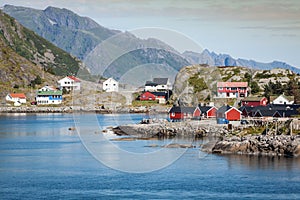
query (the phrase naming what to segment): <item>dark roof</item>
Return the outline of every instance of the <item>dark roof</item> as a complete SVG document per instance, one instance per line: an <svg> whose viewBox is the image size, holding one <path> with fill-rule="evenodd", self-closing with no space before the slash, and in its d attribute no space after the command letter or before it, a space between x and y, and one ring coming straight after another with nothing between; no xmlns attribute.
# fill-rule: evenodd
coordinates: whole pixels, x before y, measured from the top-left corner
<svg viewBox="0 0 300 200"><path fill-rule="evenodd" d="M174 106L170 109L169 113L193 113L196 109L198 107L188 107L178 106Z"/></svg>
<svg viewBox="0 0 300 200"><path fill-rule="evenodd" d="M230 107L232 106L226 105L221 107L220 107L217 112L218 113L224 113L233 107Z"/></svg>
<svg viewBox="0 0 300 200"><path fill-rule="evenodd" d="M153 83L155 83L159 85L166 85L168 82L168 78L153 78Z"/></svg>
<svg viewBox="0 0 300 200"><path fill-rule="evenodd" d="M157 86L158 84L151 81L146 81L145 87L146 86Z"/></svg>
<svg viewBox="0 0 300 200"><path fill-rule="evenodd" d="M257 110L254 115L256 117L273 117L277 112L280 116L280 112L279 114L278 111L274 110Z"/></svg>
<svg viewBox="0 0 300 200"><path fill-rule="evenodd" d="M167 96L167 93L165 92L150 92L156 96Z"/></svg>
<svg viewBox="0 0 300 200"><path fill-rule="evenodd" d="M205 113L213 107L211 106L199 106L199 108L201 112L201 113Z"/></svg>

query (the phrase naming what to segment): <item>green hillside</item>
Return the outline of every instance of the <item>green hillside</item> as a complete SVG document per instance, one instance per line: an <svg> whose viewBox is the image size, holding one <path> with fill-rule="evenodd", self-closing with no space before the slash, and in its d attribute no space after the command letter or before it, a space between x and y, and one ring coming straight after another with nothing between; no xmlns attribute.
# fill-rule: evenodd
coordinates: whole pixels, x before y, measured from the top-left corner
<svg viewBox="0 0 300 200"><path fill-rule="evenodd" d="M81 62L74 57L69 54L61 49L55 46L43 38L37 35L32 31L24 27L18 23L15 19L0 11L0 29L1 27L0 37L4 46L9 47L19 55L36 64L42 66L44 70L55 75L63 75L76 74L81 67Z"/></svg>

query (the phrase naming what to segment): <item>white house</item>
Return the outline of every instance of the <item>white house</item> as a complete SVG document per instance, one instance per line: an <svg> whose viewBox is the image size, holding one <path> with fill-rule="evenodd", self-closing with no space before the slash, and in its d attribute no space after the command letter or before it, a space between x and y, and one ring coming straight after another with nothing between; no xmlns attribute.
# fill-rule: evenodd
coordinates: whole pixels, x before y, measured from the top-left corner
<svg viewBox="0 0 300 200"><path fill-rule="evenodd" d="M42 91L38 90L36 96L36 101L38 105L42 105L57 104L61 104L63 100L62 96L62 92L61 90L49 91Z"/></svg>
<svg viewBox="0 0 300 200"><path fill-rule="evenodd" d="M107 92L118 92L118 88L119 84L117 81L112 78L111 78L107 79L107 80L103 82L103 90Z"/></svg>
<svg viewBox="0 0 300 200"><path fill-rule="evenodd" d="M26 103L26 95L23 93L11 93L6 96L6 101L17 103L24 104Z"/></svg>
<svg viewBox="0 0 300 200"><path fill-rule="evenodd" d="M172 90L172 86L169 80L169 78L153 78L153 81L147 81L145 85L145 91L155 92L158 91L163 91Z"/></svg>
<svg viewBox="0 0 300 200"><path fill-rule="evenodd" d="M272 101L270 102L273 104L281 104L290 105L294 104L294 97L292 96L286 96L283 94L279 96Z"/></svg>
<svg viewBox="0 0 300 200"><path fill-rule="evenodd" d="M46 85L46 86L43 87L38 90L39 91L56 91L57 89L55 87Z"/></svg>
<svg viewBox="0 0 300 200"><path fill-rule="evenodd" d="M66 76L66 77L58 81L59 86L60 90L66 89L67 91L74 90L80 90L80 81L81 83L80 79L77 78L73 76Z"/></svg>

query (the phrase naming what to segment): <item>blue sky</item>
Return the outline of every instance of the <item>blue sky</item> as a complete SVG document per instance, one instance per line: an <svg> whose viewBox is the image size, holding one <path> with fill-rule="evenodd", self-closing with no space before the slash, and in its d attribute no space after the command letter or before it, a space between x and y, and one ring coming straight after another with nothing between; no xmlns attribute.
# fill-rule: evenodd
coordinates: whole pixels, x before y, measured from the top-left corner
<svg viewBox="0 0 300 200"><path fill-rule="evenodd" d="M241 58L252 59L263 62L270 62L274 60L278 60L283 61L295 66L300 67L300 1L296 0L279 1L277 0L256 0L250 1L228 0L188 0L184 1L180 0L153 0L149 1L137 0L124 1L122 0L97 0L93 1L83 0L45 0L41 1L31 0L0 0L0 6L8 4L44 9L48 6L52 6L69 9L80 15L90 17L105 27L122 30L128 30L139 29L145 27L155 27L172 30L182 34L195 42L200 46L219 53L225 53L229 54L235 58Z"/></svg>

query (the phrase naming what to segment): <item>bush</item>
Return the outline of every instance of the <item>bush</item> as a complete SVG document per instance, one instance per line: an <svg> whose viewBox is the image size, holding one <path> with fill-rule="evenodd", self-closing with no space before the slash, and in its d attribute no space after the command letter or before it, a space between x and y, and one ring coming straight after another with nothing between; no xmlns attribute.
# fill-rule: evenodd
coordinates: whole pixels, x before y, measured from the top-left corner
<svg viewBox="0 0 300 200"><path fill-rule="evenodd" d="M189 78L188 81L189 85L193 86L194 90L194 92L200 92L206 89L208 89L208 88L203 78L201 77L200 79L199 75L201 74L198 73L194 75Z"/></svg>

